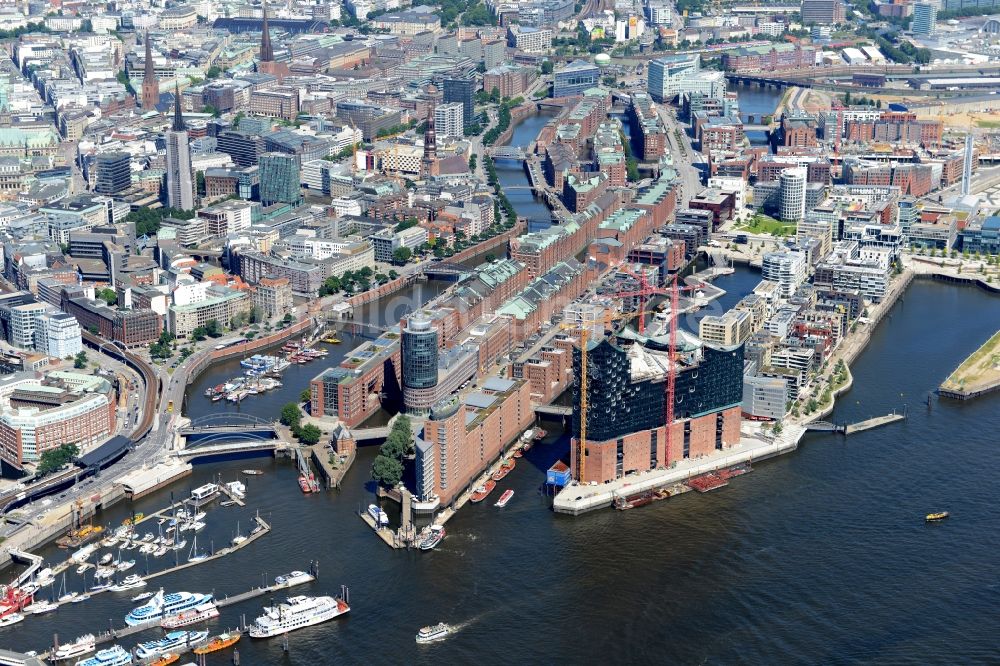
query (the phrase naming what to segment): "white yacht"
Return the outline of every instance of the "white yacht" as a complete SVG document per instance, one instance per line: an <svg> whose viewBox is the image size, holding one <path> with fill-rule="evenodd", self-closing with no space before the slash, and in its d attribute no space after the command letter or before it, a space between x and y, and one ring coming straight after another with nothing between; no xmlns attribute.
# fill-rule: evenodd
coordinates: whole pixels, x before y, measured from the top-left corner
<svg viewBox="0 0 1000 666"><path fill-rule="evenodd" d="M157 657L176 648L196 644L208 638L209 631L174 631L166 634L164 638L139 644L136 649L136 654L138 658L143 660Z"/></svg>
<svg viewBox="0 0 1000 666"><path fill-rule="evenodd" d="M249 635L253 638L267 638L324 622L350 611L350 607L345 601L328 596L311 597L302 595L291 597L285 602L264 608L264 614L256 619L249 629Z"/></svg>
<svg viewBox="0 0 1000 666"><path fill-rule="evenodd" d="M315 580L315 577L303 571L293 571L287 574L280 575L275 578L275 585L279 587L290 587Z"/></svg>
<svg viewBox="0 0 1000 666"><path fill-rule="evenodd" d="M10 626L24 620L25 616L20 613L14 612L0 617L0 628Z"/></svg>
<svg viewBox="0 0 1000 666"><path fill-rule="evenodd" d="M139 576L135 574L132 574L123 579L120 583L112 586L110 590L114 592L120 592L143 587L148 583Z"/></svg>
<svg viewBox="0 0 1000 666"><path fill-rule="evenodd" d="M453 630L447 623L440 623L433 626L429 626L421 628L416 636L416 643L429 643L446 638Z"/></svg>
<svg viewBox="0 0 1000 666"><path fill-rule="evenodd" d="M97 549L97 544L89 544L84 546L75 552L73 554L70 558L73 562L80 563L86 562L89 558Z"/></svg>
<svg viewBox="0 0 1000 666"><path fill-rule="evenodd" d="M184 592L171 593L166 595L160 590L145 604L134 609L126 616L125 623L129 626L135 626L152 620L170 616L195 607L213 600L213 595Z"/></svg>
<svg viewBox="0 0 1000 666"><path fill-rule="evenodd" d="M73 642L62 645L52 653L52 658L57 661L64 660L85 655L95 650L95 637L92 633L79 637Z"/></svg>

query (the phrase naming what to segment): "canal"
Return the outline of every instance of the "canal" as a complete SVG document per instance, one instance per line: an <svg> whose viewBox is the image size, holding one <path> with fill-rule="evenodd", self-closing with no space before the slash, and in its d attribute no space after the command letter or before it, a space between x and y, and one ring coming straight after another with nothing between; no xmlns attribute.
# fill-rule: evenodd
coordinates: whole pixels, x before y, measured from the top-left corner
<svg viewBox="0 0 1000 666"><path fill-rule="evenodd" d="M465 507L448 524L448 538L430 553L389 550L355 514L374 499L369 471L376 449L362 449L341 490L303 496L291 464L266 458L199 465L191 477L135 503L135 510L149 512L212 478L234 479L243 468L258 467L265 474L248 478L248 507L211 507L198 546L219 548L258 513L272 524L274 532L230 557L158 579L166 590L235 594L317 558L321 578L296 592L333 595L344 583L351 587L352 612L343 618L290 634L287 654L278 640L242 640L238 646L244 664L519 663L987 663L996 661L997 555L1000 548L994 471L1000 464L1000 393L966 404L926 398L935 386L997 327L1000 300L976 289L916 281L882 324L854 367L855 386L841 398L831 420L853 420L906 407L909 418L901 424L852 436L808 435L797 452L757 465L753 473L712 494L683 496L626 513L603 511L574 518L553 514L540 490L546 468L567 453L567 436L551 423L546 441L530 450L501 485L517 492L504 511L487 503ZM126 594L105 594L0 631L0 646L22 650L43 648L57 631L63 641L120 621L132 606ZM265 598L229 607L207 626L214 634L257 616ZM214 410L199 390L235 373L236 368L218 366L194 383L189 410L191 414ZM456 634L437 644L416 645L413 636L420 627L441 620L459 627ZM719 282L736 300L756 284L756 273L740 267ZM271 418L285 400L265 396L243 406ZM295 396L321 367L316 361L281 388ZM100 515L101 522L118 525L131 508L123 503ZM940 525L924 525L924 513L947 509L954 517ZM208 656L209 666L230 663L229 652ZM66 556L53 547L41 551L50 563ZM83 580L70 570L69 589L82 589Z"/></svg>

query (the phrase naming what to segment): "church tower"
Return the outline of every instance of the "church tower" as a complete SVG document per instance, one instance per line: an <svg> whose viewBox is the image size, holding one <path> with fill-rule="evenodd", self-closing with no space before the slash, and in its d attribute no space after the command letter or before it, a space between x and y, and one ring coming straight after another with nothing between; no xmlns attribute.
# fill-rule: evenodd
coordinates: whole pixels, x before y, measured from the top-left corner
<svg viewBox="0 0 1000 666"><path fill-rule="evenodd" d="M160 95L159 84L155 72L151 49L151 42L148 30L144 39L145 43L144 74L141 90L141 101L143 110L154 110L159 103L160 99Z"/></svg>

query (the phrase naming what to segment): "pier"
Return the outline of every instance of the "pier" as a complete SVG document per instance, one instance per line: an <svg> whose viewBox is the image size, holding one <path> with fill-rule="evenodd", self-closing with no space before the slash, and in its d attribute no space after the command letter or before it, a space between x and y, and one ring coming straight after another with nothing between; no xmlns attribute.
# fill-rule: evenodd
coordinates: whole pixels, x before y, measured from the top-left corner
<svg viewBox="0 0 1000 666"><path fill-rule="evenodd" d="M969 356L968 356L938 389L939 395L960 400L969 400L1000 389L1000 330Z"/></svg>
<svg viewBox="0 0 1000 666"><path fill-rule="evenodd" d="M886 415L871 418L852 424L837 424L825 421L814 421L806 424L806 431L833 432L848 435L880 427L906 419L906 413L896 413L895 411Z"/></svg>
<svg viewBox="0 0 1000 666"><path fill-rule="evenodd" d="M352 466L356 456L356 449L352 448L346 459L340 465L336 466L330 462L330 458L331 454L325 443L317 443L309 448L313 462L317 467L318 471L324 478L327 489L335 488L339 488L343 478ZM335 453L332 455L340 455Z"/></svg>

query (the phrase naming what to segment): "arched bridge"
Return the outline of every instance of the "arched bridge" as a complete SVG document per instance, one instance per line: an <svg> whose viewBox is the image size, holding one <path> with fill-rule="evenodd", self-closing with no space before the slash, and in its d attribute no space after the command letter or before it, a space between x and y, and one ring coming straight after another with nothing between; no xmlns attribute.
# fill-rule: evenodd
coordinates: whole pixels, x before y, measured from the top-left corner
<svg viewBox="0 0 1000 666"><path fill-rule="evenodd" d="M263 441L277 438L278 434L275 422L262 419L252 414L228 412L208 415L194 420L188 425L179 429L177 433L186 439L188 448L193 445L218 444L226 441L241 440L258 440Z"/></svg>
<svg viewBox="0 0 1000 666"><path fill-rule="evenodd" d="M513 146L495 146L487 149L487 153L494 159L526 160L527 156L523 150L519 147Z"/></svg>
<svg viewBox="0 0 1000 666"><path fill-rule="evenodd" d="M423 273L429 278L445 280L458 280L462 276L472 272L469 268L460 264L447 262L434 262L423 269Z"/></svg>

